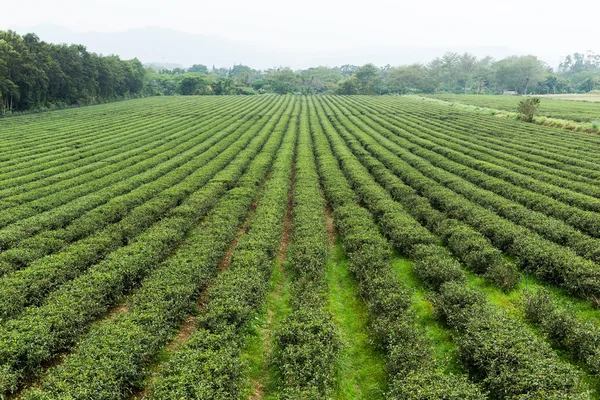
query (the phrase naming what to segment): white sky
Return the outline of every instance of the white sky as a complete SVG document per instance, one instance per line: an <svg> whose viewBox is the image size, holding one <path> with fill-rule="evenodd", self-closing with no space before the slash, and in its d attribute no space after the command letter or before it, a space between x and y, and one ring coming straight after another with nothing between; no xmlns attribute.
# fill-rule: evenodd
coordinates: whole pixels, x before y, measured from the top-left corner
<svg viewBox="0 0 600 400"><path fill-rule="evenodd" d="M589 50L600 52L600 26L597 19L600 14L600 0L572 0L568 1L546 0L419 0L401 1L381 0L355 1L300 0L293 2L278 0L197 0L193 1L137 0L24 0L3 2L0 12L0 29L18 26L26 27L44 23L51 23L78 31L121 31L148 26L158 26L192 33L216 35L230 39L253 43L264 48L291 51L342 49L367 46L407 46L428 47L505 46L519 51L542 55L558 56L577 51L582 52Z"/></svg>

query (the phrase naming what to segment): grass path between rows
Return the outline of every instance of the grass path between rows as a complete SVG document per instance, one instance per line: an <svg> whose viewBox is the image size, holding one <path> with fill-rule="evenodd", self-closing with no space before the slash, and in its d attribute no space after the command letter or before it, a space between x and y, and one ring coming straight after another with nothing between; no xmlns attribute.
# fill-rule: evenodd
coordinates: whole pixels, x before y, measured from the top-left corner
<svg viewBox="0 0 600 400"><path fill-rule="evenodd" d="M458 359L458 352L452 338L452 331L436 318L431 300L433 293L424 288L420 282L414 271L413 262L406 258L397 255L394 259L393 265L395 270L398 274L399 278L405 285L413 290L412 301L412 308L416 315L416 323L423 328L432 345L434 357L438 360L440 365L444 366L447 372L460 374L465 372Z"/></svg>
<svg viewBox="0 0 600 400"><path fill-rule="evenodd" d="M338 238L335 242L325 269L325 279L328 288L329 308L339 329L343 345L338 369L337 384L335 395L337 399L383 399L387 388L387 373L383 354L374 349L369 341L368 314L366 306L358 296L358 286L348 269L348 261L344 253L341 243Z"/></svg>
<svg viewBox="0 0 600 400"><path fill-rule="evenodd" d="M253 400L273 398L274 389L276 378L273 372L269 367L269 357L272 347L271 335L277 325L278 321L282 321L291 311L290 302L290 280L288 274L287 260L276 259L273 264L273 271L270 282L270 291L267 298L265 307L252 323L242 360L248 367L246 387L243 398L247 398Z"/></svg>
<svg viewBox="0 0 600 400"><path fill-rule="evenodd" d="M291 311L290 301L291 281L289 275L290 246L292 226L293 198L293 186L295 179L295 162L292 166L290 189L288 196L287 210L284 222L280 246L273 264L270 282L270 288L264 307L251 324L242 357L242 362L247 365L247 378L245 391L242 392L242 398L247 398L253 400L273 398L275 391L276 379L275 372L269 366L269 359L272 349L272 333L276 328L278 323L283 320Z"/></svg>

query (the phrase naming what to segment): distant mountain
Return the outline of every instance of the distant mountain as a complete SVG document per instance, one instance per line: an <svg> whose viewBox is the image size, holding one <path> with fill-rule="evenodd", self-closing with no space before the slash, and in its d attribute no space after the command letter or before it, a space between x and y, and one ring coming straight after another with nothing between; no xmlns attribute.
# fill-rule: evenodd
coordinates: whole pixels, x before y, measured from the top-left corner
<svg viewBox="0 0 600 400"><path fill-rule="evenodd" d="M266 49L257 44L234 41L215 36L192 34L164 28L151 27L132 29L122 32L90 32L78 33L52 24L44 24L31 27L13 27L12 29L21 34L32 32L37 34L41 40L54 43L75 43L85 45L90 51L106 55L115 54L124 59L137 58L145 64L168 64L188 66L195 64L206 64L209 68L213 65L219 67L242 63L257 69L263 69L278 66L289 66L295 69L321 65L336 66L347 64L361 65L370 62L380 66L408 64L417 62L424 63L448 51L463 52L467 51L479 57L490 55L497 59L520 53L507 47L447 48L385 47L365 47L330 51L300 52L285 52ZM556 60L550 60L540 57L552 65L557 65Z"/></svg>

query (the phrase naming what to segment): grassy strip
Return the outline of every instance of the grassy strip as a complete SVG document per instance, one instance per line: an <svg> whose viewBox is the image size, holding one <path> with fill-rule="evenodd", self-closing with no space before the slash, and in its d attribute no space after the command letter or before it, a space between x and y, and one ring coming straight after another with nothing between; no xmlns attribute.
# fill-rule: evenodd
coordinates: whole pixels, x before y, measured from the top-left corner
<svg viewBox="0 0 600 400"><path fill-rule="evenodd" d="M341 335L341 340L343 345L338 363L337 382L333 398L338 399L374 400L383 399L387 389L387 374L384 356L371 345L369 329L368 325L369 321L368 309L358 296L359 288L356 282L350 273L347 259L344 253L341 241L336 240L327 264L325 268L325 279L328 290L328 308L332 315Z"/></svg>
<svg viewBox="0 0 600 400"><path fill-rule="evenodd" d="M255 320L251 321L248 330L248 337L242 353L241 360L247 367L245 374L247 380L242 391L240 398L247 398L252 400L277 398L277 375L273 368L269 368L272 345L272 333L292 310L290 305L291 283L288 276L289 262L277 259L274 264L269 287L269 293L266 299L265 306Z"/></svg>
<svg viewBox="0 0 600 400"><path fill-rule="evenodd" d="M418 324L424 329L425 334L432 344L433 354L437 361L444 366L445 370L450 373L464 373L464 366L460 363L457 346L454 342L451 331L437 318L435 311L434 305L431 300L434 296L434 293L424 288L415 272L414 266L414 262L398 255L393 261L394 268L401 280L409 287L413 290L412 297L412 309L414 310Z"/></svg>
<svg viewBox="0 0 600 400"><path fill-rule="evenodd" d="M600 133L597 123L583 122L573 120L554 118L543 116L535 116L532 122L540 125L563 129L570 131L577 131L589 133ZM491 108L486 107L447 101L438 99L415 96L415 97L427 102L434 102L437 104L458 108L459 109L486 115L492 115L501 118L508 118L516 120L520 120L521 116L519 113L510 111Z"/></svg>

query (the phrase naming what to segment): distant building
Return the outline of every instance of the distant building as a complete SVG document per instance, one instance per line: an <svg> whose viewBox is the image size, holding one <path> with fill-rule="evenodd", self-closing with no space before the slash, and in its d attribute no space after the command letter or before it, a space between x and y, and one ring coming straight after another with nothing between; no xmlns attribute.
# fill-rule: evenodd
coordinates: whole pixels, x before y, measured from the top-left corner
<svg viewBox="0 0 600 400"><path fill-rule="evenodd" d="M518 95L518 92L516 91L506 91L506 90L501 94L506 95Z"/></svg>

